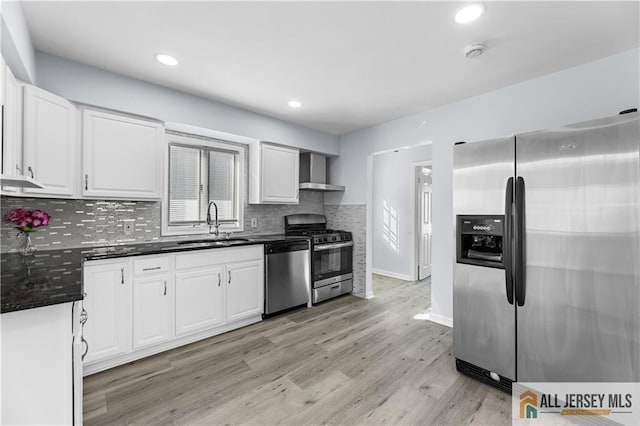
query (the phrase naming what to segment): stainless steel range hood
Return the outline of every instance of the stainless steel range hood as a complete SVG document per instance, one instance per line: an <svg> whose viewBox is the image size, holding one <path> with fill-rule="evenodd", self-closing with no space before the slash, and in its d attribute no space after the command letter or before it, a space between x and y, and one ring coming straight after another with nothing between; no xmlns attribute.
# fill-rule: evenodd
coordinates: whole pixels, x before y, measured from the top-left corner
<svg viewBox="0 0 640 426"><path fill-rule="evenodd" d="M299 177L299 189L302 190L327 191L344 191L346 187L339 185L326 184L326 176L327 172L326 161L326 156L319 154L310 152L301 154L300 158Z"/></svg>

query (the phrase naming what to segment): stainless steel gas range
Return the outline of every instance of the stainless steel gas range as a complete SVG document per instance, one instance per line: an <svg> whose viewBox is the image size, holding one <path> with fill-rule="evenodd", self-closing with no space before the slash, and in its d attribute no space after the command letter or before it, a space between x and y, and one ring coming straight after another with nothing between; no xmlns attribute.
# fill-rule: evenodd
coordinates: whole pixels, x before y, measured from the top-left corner
<svg viewBox="0 0 640 426"><path fill-rule="evenodd" d="M351 293L353 289L353 241L351 232L327 229L325 216L313 214L297 214L285 216L285 234L289 236L309 236L311 241L311 254L312 260L311 264L312 302L315 304L344 294Z"/></svg>

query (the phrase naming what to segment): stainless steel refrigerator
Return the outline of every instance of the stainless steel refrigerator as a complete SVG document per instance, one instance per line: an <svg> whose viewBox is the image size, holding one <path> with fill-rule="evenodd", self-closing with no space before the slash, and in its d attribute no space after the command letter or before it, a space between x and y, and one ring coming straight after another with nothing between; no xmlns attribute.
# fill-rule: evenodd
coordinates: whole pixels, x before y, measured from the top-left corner
<svg viewBox="0 0 640 426"><path fill-rule="evenodd" d="M631 113L550 130L540 131L480 142L457 144L454 149L454 212L456 216L456 256L454 290L454 353L458 371L509 392L512 382L640 382L640 146L638 113Z"/></svg>

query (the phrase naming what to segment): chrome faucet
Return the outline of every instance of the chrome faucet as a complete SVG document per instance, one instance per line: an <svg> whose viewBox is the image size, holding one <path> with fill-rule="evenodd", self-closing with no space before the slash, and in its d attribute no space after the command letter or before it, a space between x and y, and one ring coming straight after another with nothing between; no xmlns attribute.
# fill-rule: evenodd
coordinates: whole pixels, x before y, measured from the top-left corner
<svg viewBox="0 0 640 426"><path fill-rule="evenodd" d="M210 201L207 208L207 216L206 220L208 225L209 225L209 233L213 233L217 239L219 236L219 226L218 213L218 208L215 202L214 201ZM212 223L211 216L211 206L213 205L215 209L215 219ZM212 225L215 229L214 232L211 232L211 229Z"/></svg>

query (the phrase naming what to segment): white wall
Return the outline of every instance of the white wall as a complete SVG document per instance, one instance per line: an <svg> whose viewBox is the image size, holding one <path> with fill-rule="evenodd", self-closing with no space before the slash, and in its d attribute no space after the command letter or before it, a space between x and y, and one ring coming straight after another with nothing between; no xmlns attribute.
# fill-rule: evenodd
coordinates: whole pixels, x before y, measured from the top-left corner
<svg viewBox="0 0 640 426"><path fill-rule="evenodd" d="M415 243L412 226L412 198L416 195L411 191L410 183L414 176L414 169L411 164L418 161L426 161L431 159L431 145L422 145L415 147L378 154L373 157L373 177L372 181L373 199L373 227L372 232L373 264L374 272L380 273L408 280L412 279L412 247Z"/></svg>
<svg viewBox="0 0 640 426"><path fill-rule="evenodd" d="M344 135L340 139L340 157L331 161L331 181L337 184L344 184L347 188L344 194L325 195L325 204L365 204L367 193L366 179L367 156L371 153L399 146L406 146L429 140L433 142L433 240L432 313L445 321L452 319L453 252L452 174L453 158L453 143L462 140L472 141L536 130L617 114L621 110L639 106L640 50L635 49L619 54L440 107Z"/></svg>
<svg viewBox="0 0 640 426"><path fill-rule="evenodd" d="M37 85L47 90L74 101L91 104L151 117L165 121L176 122L279 143L333 155L338 154L339 148L337 136L244 110L196 96L114 73L66 59L36 51Z"/></svg>
<svg viewBox="0 0 640 426"><path fill-rule="evenodd" d="M24 81L31 83L35 81L35 53L21 5L19 1L0 1L1 23L1 30L0 34L2 55L16 77Z"/></svg>

